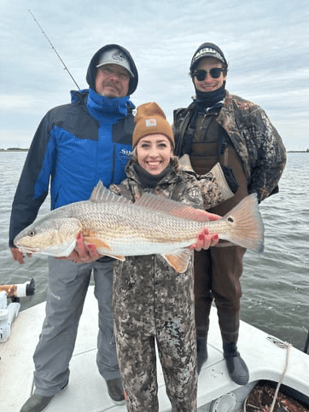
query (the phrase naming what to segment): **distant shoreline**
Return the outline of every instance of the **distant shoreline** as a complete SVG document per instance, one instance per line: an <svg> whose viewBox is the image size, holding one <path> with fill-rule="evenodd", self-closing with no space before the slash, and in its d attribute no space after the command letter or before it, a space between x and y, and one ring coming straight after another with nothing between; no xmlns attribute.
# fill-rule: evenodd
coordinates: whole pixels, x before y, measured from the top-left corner
<svg viewBox="0 0 309 412"><path fill-rule="evenodd" d="M0 148L0 152L26 152L30 149L26 148L8 148L6 149ZM286 152L288 153L309 153L309 149L305 150L290 150Z"/></svg>
<svg viewBox="0 0 309 412"><path fill-rule="evenodd" d="M8 148L6 149L0 148L0 152L26 152L30 149L26 148Z"/></svg>
<svg viewBox="0 0 309 412"><path fill-rule="evenodd" d="M287 151L287 153L309 153L309 149L301 151L299 150L300 151L294 150Z"/></svg>

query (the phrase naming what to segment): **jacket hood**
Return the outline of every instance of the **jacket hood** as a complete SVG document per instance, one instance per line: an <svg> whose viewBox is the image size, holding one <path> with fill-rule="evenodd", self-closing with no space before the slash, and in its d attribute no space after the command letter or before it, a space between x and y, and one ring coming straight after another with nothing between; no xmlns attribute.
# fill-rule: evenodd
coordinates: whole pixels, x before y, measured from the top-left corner
<svg viewBox="0 0 309 412"><path fill-rule="evenodd" d="M133 94L137 87L138 81L138 73L133 59L130 53L124 48L116 44L110 44L103 47L97 51L94 55L91 60L87 71L86 80L91 89L95 90L95 81L97 70L97 66L99 59L103 52L107 51L113 48L118 48L125 54L128 59L132 73L134 74L133 79L131 76L130 80L128 94L129 95Z"/></svg>

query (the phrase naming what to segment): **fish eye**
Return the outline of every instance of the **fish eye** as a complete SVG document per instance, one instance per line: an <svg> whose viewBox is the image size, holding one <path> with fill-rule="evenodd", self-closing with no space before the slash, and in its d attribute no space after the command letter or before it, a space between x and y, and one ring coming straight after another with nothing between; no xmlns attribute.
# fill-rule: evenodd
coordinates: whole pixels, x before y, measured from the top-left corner
<svg viewBox="0 0 309 412"><path fill-rule="evenodd" d="M232 217L228 217L228 219L227 220L232 223L234 222L234 219Z"/></svg>
<svg viewBox="0 0 309 412"><path fill-rule="evenodd" d="M35 230L31 230L28 232L28 236L31 237L35 236L36 233Z"/></svg>

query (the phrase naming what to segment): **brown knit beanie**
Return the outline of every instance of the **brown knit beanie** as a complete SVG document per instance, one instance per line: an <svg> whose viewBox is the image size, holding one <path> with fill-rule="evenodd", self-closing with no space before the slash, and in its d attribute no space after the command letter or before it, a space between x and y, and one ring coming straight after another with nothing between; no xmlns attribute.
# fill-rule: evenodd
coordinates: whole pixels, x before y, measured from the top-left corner
<svg viewBox="0 0 309 412"><path fill-rule="evenodd" d="M167 121L164 113L157 103L153 102L147 103L138 106L136 114L134 120L136 124L133 134L133 143L132 141L133 149L137 143L142 137L153 134L162 134L168 137L174 148L174 137L172 129L170 125Z"/></svg>

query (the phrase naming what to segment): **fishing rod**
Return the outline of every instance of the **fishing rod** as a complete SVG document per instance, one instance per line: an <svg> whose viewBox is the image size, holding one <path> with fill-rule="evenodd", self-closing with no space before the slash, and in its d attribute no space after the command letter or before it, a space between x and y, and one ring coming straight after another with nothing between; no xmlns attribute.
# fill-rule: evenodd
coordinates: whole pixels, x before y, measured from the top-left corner
<svg viewBox="0 0 309 412"><path fill-rule="evenodd" d="M73 81L79 90L81 90L80 89L77 83L67 67L61 57L58 53L56 49L53 45L52 43L42 28L39 23L34 16L30 9L29 8L29 13L30 13L34 20L37 24L48 41L63 65L65 70L66 70Z"/></svg>

